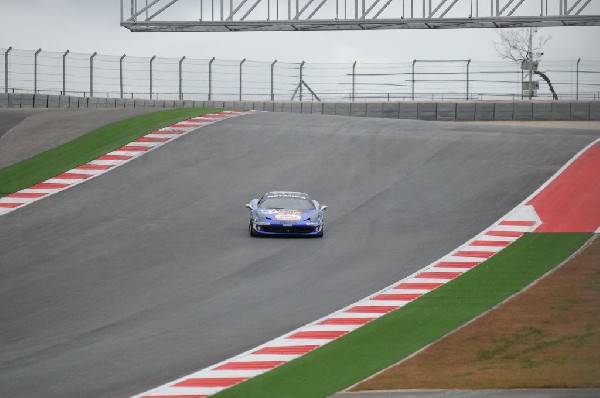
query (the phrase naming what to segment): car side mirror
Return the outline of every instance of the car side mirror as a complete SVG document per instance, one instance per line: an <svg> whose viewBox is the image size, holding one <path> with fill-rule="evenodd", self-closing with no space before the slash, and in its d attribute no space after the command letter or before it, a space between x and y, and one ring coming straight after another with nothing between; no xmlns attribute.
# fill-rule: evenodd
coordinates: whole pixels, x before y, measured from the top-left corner
<svg viewBox="0 0 600 398"><path fill-rule="evenodd" d="M319 210L323 211L327 209L329 207L325 205L320 207L322 208Z"/></svg>
<svg viewBox="0 0 600 398"><path fill-rule="evenodd" d="M245 207L251 210L253 209L251 205L249 204L245 204Z"/></svg>

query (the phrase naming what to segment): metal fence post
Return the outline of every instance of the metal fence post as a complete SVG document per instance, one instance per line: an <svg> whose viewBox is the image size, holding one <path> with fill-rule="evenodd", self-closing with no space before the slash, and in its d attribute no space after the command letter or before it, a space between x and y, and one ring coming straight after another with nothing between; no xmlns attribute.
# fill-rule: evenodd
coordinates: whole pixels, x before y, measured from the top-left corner
<svg viewBox="0 0 600 398"><path fill-rule="evenodd" d="M93 89L93 63L94 59L97 54L97 52L94 52L90 58L90 97L92 97L94 96Z"/></svg>
<svg viewBox="0 0 600 398"><path fill-rule="evenodd" d="M212 99L212 65L215 59L215 57L213 57L209 62L209 67L208 86L208 101L211 101Z"/></svg>
<svg viewBox="0 0 600 398"><path fill-rule="evenodd" d="M12 45L11 47L9 47L5 53L5 93L8 93L9 70L9 54L12 49Z"/></svg>
<svg viewBox="0 0 600 398"><path fill-rule="evenodd" d="M149 94L151 101L153 98L153 63L156 57L155 55L151 57L149 64Z"/></svg>
<svg viewBox="0 0 600 398"><path fill-rule="evenodd" d="M242 98L242 87L243 65L246 60L245 58L240 62L239 67L239 99L241 102Z"/></svg>
<svg viewBox="0 0 600 398"><path fill-rule="evenodd" d="M186 57L184 56L180 59L179 64L179 100L183 100L182 81L182 64Z"/></svg>
<svg viewBox="0 0 600 398"><path fill-rule="evenodd" d="M577 62L576 75L576 100L579 100L579 66L581 59L582 58L578 58Z"/></svg>
<svg viewBox="0 0 600 398"><path fill-rule="evenodd" d="M40 48L35 52L34 57L34 94L37 94L37 79L38 61L38 57L39 53L43 50Z"/></svg>
<svg viewBox="0 0 600 398"><path fill-rule="evenodd" d="M466 99L469 100L469 69L471 61L471 59L470 58L467 62L466 69Z"/></svg>
<svg viewBox="0 0 600 398"><path fill-rule="evenodd" d="M413 102L415 99L415 65L417 61L415 58L412 63L412 92L411 90L412 94L411 96Z"/></svg>
<svg viewBox="0 0 600 398"><path fill-rule="evenodd" d="M302 89L303 81L303 69L305 62L306 61L302 61L300 65L299 82L299 100L302 101L303 97L302 98L303 92L303 87Z"/></svg>
<svg viewBox="0 0 600 398"><path fill-rule="evenodd" d="M62 59L62 95L66 95L66 58L70 51L68 50L63 54Z"/></svg>
<svg viewBox="0 0 600 398"><path fill-rule="evenodd" d="M274 95L274 67L277 62L277 60L273 60L275 61L271 64L271 93L270 91L271 97L271 101L274 101L275 96Z"/></svg>
<svg viewBox="0 0 600 398"><path fill-rule="evenodd" d="M123 83L123 61L126 56L126 54L124 54L120 57L119 64L119 73L120 71L119 78L120 94L120 98L123 98L124 96Z"/></svg>
<svg viewBox="0 0 600 398"><path fill-rule="evenodd" d="M355 70L357 61L356 63L356 60L353 64L352 69L352 90L351 101L354 102L355 100Z"/></svg>

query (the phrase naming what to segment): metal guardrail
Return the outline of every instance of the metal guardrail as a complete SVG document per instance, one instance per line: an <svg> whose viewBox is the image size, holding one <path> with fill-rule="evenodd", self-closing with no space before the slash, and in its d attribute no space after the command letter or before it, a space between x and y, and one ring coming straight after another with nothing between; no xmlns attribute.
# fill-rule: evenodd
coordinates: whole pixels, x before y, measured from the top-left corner
<svg viewBox="0 0 600 398"><path fill-rule="evenodd" d="M20 50L11 48L0 48L5 60L0 65L0 74L4 77L0 92L9 93L37 93L100 97L128 98L211 100L309 100L361 102L388 101L491 100L495 99L516 100L522 99L523 72L519 65L506 61L483 62L474 60L415 60L399 63L354 63L262 62L243 59L239 61L210 59L142 57L102 55L97 53L49 52L41 50ZM552 81L560 99L600 99L600 61L579 59L575 60L541 61L540 67ZM539 99L548 99L553 97L544 83L540 83Z"/></svg>

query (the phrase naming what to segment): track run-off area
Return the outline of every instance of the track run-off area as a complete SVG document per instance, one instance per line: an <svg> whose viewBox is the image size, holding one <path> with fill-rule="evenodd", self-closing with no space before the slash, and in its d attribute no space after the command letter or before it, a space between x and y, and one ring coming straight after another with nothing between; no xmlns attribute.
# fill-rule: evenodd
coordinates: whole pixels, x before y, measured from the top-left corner
<svg viewBox="0 0 600 398"><path fill-rule="evenodd" d="M576 154L600 137L599 132L291 114L257 113L209 124L108 173L0 217L0 396L124 396L137 394L232 357L352 304L427 266L468 241L526 199ZM248 236L245 203L269 190L304 190L327 206L325 239L255 239ZM551 207L538 216L543 220L558 211Z"/></svg>

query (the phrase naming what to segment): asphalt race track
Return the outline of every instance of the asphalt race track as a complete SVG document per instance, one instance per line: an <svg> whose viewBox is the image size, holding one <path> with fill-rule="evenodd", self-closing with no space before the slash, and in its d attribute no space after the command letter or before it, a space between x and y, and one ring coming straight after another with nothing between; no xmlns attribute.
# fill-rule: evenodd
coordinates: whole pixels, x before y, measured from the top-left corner
<svg viewBox="0 0 600 398"><path fill-rule="evenodd" d="M203 128L100 177L0 217L0 396L39 397L125 396L141 392L240 353L367 296L429 264L481 231L528 196L579 150L600 136L600 132L559 130L278 113L262 113L230 119ZM269 190L304 190L328 206L324 239L251 239L247 229L249 213L243 204Z"/></svg>

